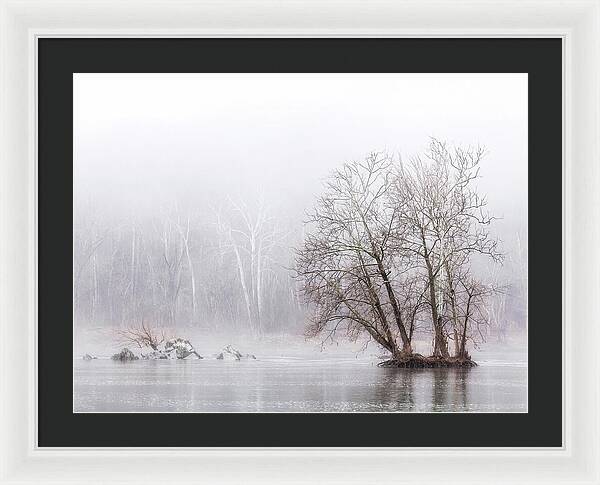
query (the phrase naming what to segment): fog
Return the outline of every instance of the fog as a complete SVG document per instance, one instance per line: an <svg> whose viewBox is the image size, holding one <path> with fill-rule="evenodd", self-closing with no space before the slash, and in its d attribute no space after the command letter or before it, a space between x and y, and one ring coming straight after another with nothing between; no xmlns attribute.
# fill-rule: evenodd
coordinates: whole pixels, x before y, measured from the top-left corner
<svg viewBox="0 0 600 485"><path fill-rule="evenodd" d="M484 146L487 153L481 164L479 191L487 197L489 212L498 218L490 229L501 240L506 259L498 277L509 289L488 342L513 338L525 343L526 312L527 172L527 74L74 74L74 268L76 330L125 328L142 320L188 333L240 335L244 332L265 340L274 335L302 335L308 312L289 269L294 265L293 250L302 240L306 215L322 191L325 178L345 162L362 159L371 151L385 151L407 160L425 150L431 136L457 146ZM240 274L251 263L239 262L247 252L248 220L262 242L263 274L255 282ZM262 297L263 323L259 332L247 326L243 284Z"/></svg>

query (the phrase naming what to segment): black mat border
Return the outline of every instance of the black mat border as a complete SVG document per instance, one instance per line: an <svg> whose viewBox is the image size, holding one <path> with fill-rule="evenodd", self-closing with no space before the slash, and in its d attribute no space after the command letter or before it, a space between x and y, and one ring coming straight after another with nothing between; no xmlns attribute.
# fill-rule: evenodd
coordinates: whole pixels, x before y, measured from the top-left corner
<svg viewBox="0 0 600 485"><path fill-rule="evenodd" d="M562 40L558 39L146 39L43 38L38 41L39 259L38 445L42 447L157 446L525 446L555 447L562 445L562 255L561 205L562 115ZM529 80L529 413L523 414L72 414L72 401L72 74L78 72L469 72L528 72ZM185 429L186 433L172 433L171 429Z"/></svg>

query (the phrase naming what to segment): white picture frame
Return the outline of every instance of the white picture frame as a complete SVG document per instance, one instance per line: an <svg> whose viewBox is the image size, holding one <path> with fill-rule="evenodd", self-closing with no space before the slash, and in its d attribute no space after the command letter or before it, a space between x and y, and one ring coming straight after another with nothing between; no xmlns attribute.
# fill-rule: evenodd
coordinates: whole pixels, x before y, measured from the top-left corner
<svg viewBox="0 0 600 485"><path fill-rule="evenodd" d="M600 95L600 4L599 0L445 1L382 1L342 3L332 0L298 2L261 0L211 2L182 0L124 1L2 0L0 4L0 326L0 483L164 483L179 482L218 483L483 483L600 484L600 358L598 354L600 301L600 180L599 175ZM562 37L564 54L563 120L563 261L547 262L563 268L563 413L564 445L559 448L161 448L144 449L122 448L41 448L37 446L36 345L37 309L37 191L36 44L39 37L97 37L505 37Z"/></svg>

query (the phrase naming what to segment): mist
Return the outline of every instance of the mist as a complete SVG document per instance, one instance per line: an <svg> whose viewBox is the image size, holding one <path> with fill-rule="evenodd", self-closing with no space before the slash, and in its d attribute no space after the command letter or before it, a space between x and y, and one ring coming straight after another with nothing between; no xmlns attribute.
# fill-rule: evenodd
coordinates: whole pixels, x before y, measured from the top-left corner
<svg viewBox="0 0 600 485"><path fill-rule="evenodd" d="M489 348L511 340L524 345L527 320L527 74L74 74L74 271L75 327L77 354L90 348L89 330L111 333L144 322L188 335L196 335L203 346L252 339L256 346L269 342L289 348L292 339L303 339L310 309L299 293L298 281L293 276L295 252L305 237L307 213L313 208L330 174L345 163L362 160L372 152L384 152L404 161L424 152L432 136L453 146L486 147L476 187L487 198L487 210L496 218L489 230L500 240L505 257L502 267L493 271L483 262L476 268L481 274L502 284L507 290L494 300L494 320L479 347ZM252 324L249 297L260 299L260 324ZM431 344L425 332L418 343L423 350ZM320 349L321 339L317 338L310 345Z"/></svg>

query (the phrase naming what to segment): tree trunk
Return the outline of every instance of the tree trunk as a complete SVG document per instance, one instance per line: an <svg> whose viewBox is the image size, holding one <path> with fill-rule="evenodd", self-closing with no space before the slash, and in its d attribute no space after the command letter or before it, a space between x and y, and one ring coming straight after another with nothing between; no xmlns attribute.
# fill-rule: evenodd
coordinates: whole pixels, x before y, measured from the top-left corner
<svg viewBox="0 0 600 485"><path fill-rule="evenodd" d="M438 312L435 278L431 264L426 257L426 262L428 273L430 296L430 303L432 315L432 320L434 331L434 355L448 358L449 354L447 344L447 339L444 333L442 319Z"/></svg>
<svg viewBox="0 0 600 485"><path fill-rule="evenodd" d="M249 321L249 325L252 333L255 333L254 322L254 317L252 309L252 304L251 297L246 281L245 272L243 266L243 264L239 250L232 237L231 239L234 251L236 258L238 268L238 272L243 293L248 317Z"/></svg>
<svg viewBox="0 0 600 485"><path fill-rule="evenodd" d="M369 297L377 315L380 320L386 341L389 342L388 350L390 350L395 357L400 354L396 341L392 333L380 300L374 287L362 255L358 252L357 254L359 259L364 277L367 287Z"/></svg>
<svg viewBox="0 0 600 485"><path fill-rule="evenodd" d="M455 293L453 282L450 271L447 261L444 264L447 281L449 292L448 296L450 301L452 316L453 330L454 340L455 356L458 356L460 352L459 334L459 330L458 314L456 306Z"/></svg>
<svg viewBox="0 0 600 485"><path fill-rule="evenodd" d="M399 330L403 345L402 352L407 355L412 354L411 340L408 335L405 328L399 308L399 306L395 294L388 277L388 272L386 271L380 258L376 258L378 269L380 274L383 279L386 289L393 311L396 323Z"/></svg>
<svg viewBox="0 0 600 485"><path fill-rule="evenodd" d="M434 355L448 358L449 354L447 346L447 339L443 330L442 319L438 311L438 304L436 290L436 282L432 264L430 259L430 255L428 251L424 233L421 230L421 239L423 246L424 254L424 258L426 265L428 278L430 297L430 303L432 315L432 323L434 331Z"/></svg>
<svg viewBox="0 0 600 485"><path fill-rule="evenodd" d="M135 314L136 285L136 275L135 271L136 261L136 227L134 222L132 225L131 254L131 265L130 282L132 290L132 309Z"/></svg>
<svg viewBox="0 0 600 485"><path fill-rule="evenodd" d="M92 259L93 281L93 286L92 309L92 322L96 323L95 322L96 316L96 309L98 305L99 295L98 275L96 254L95 252Z"/></svg>
<svg viewBox="0 0 600 485"><path fill-rule="evenodd" d="M191 286L192 320L195 324L196 310L196 285L194 267L191 258L189 246L189 233L190 221L188 216L187 224L187 228L185 236L183 236L183 231L180 230L184 244L184 247L187 261L190 272L190 280Z"/></svg>
<svg viewBox="0 0 600 485"><path fill-rule="evenodd" d="M458 356L459 358L466 359L469 357L466 350L467 330L468 325L468 321L470 314L470 310L472 297L469 293L469 296L467 302L466 310L465 315L460 344Z"/></svg>
<svg viewBox="0 0 600 485"><path fill-rule="evenodd" d="M454 341L454 353L457 358L460 354L460 350L461 346L460 342L460 338L457 327L454 327L453 331Z"/></svg>

